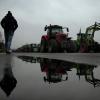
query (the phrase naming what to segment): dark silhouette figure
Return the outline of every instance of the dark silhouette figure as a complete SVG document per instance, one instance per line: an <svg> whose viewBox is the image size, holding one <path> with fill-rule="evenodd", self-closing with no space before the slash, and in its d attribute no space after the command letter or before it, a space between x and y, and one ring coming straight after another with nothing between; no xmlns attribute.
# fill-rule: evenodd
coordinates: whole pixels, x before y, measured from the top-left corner
<svg viewBox="0 0 100 100"><path fill-rule="evenodd" d="M9 10L7 14L4 18L3 18L1 22L1 26L3 27L5 36L5 43L6 53L11 53L11 49L10 48L12 40L14 33L14 32L17 28L18 26L17 22L14 17L13 17L11 12Z"/></svg>
<svg viewBox="0 0 100 100"><path fill-rule="evenodd" d="M13 75L13 73L11 67L7 67L9 68L5 68L4 71L4 76L0 83L0 86L4 92L5 92L8 97L16 86L17 82L17 81Z"/></svg>

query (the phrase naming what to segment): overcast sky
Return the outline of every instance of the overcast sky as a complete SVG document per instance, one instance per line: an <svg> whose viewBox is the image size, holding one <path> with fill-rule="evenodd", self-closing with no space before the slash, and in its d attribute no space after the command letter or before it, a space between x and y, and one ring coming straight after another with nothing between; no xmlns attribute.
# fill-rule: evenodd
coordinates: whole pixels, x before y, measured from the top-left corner
<svg viewBox="0 0 100 100"><path fill-rule="evenodd" d="M100 11L99 13L100 5L100 0L0 0L0 20L5 16L8 10L10 10L18 22L18 26L19 26L14 35L14 37L12 43L12 48L16 48L24 44L29 43L39 43L42 35L45 34L44 30L44 26L47 25L52 24L56 24L69 27L70 32L69 32L71 37L72 36L74 40L76 36L76 35L79 31L80 27L84 33L86 28L87 27L93 24L94 24L95 20L96 22L100 22ZM96 37L97 41L100 41L100 40L98 32L97 31ZM0 30L2 33L3 35L3 30L1 26L0 25Z"/></svg>

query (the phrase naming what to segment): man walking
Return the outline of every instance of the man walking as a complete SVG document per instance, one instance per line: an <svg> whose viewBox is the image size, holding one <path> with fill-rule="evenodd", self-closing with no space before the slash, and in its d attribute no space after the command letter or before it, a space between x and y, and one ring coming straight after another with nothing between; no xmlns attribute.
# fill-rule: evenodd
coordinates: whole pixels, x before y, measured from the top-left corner
<svg viewBox="0 0 100 100"><path fill-rule="evenodd" d="M2 26L4 30L5 40L5 45L6 53L11 53L11 48L10 48L12 40L14 33L18 26L16 19L13 17L11 12L9 10L7 14L4 18L3 18L1 22L1 26Z"/></svg>

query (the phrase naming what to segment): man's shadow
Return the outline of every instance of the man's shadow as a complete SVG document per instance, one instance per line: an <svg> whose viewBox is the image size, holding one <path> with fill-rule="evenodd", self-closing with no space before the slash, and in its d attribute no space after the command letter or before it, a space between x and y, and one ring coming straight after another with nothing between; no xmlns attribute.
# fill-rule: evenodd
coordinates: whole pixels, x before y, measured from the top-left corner
<svg viewBox="0 0 100 100"><path fill-rule="evenodd" d="M16 86L17 82L17 81L13 74L12 70L12 66L11 62L12 60L12 56L10 55L9 54L7 58L6 58L4 71L3 74L4 72L2 80L0 81L0 85L1 89L5 92L8 97Z"/></svg>

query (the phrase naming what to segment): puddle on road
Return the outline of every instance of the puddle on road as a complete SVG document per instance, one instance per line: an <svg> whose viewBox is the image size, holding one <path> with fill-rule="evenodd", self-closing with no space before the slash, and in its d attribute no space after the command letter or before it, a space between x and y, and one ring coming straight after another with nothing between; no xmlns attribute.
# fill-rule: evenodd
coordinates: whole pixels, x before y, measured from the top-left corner
<svg viewBox="0 0 100 100"><path fill-rule="evenodd" d="M0 77L0 100L99 100L100 96L100 67L95 65L78 64L76 63L69 62L58 60L48 59L44 58L40 58L24 56L20 56L16 57L12 57L14 58L6 61L5 62L5 66L3 70L3 72Z"/></svg>

